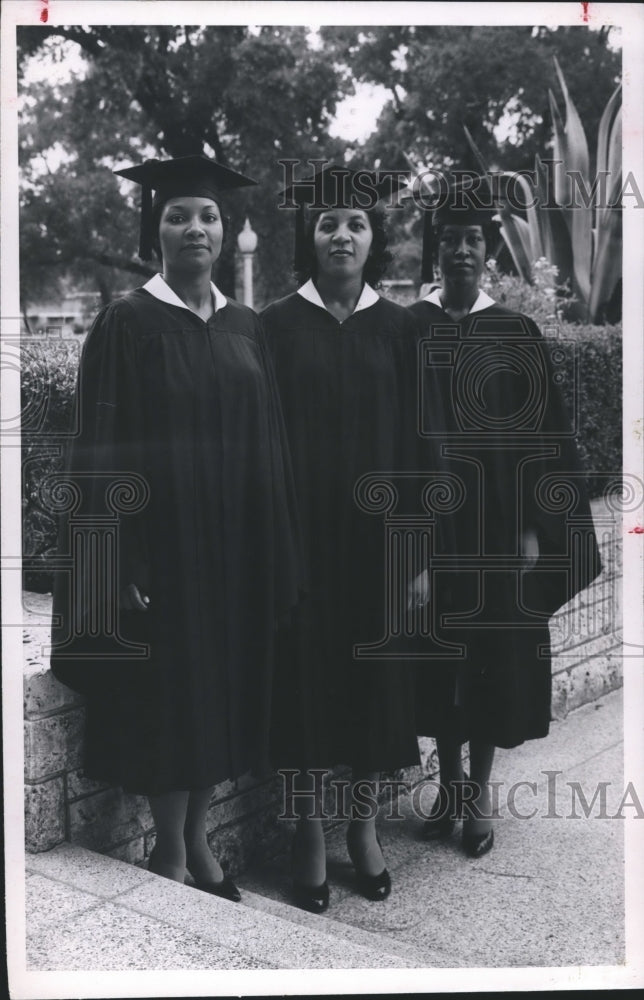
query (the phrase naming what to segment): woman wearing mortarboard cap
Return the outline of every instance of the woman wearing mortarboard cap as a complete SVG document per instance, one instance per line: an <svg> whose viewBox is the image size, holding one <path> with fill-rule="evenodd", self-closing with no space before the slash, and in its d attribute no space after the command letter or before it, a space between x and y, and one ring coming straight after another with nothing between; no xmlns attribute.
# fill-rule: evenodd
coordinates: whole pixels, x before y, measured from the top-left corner
<svg viewBox="0 0 644 1000"><path fill-rule="evenodd" d="M496 237L493 201L485 178L472 178L443 189L438 207L425 215L422 282L432 281L432 263L439 262L441 284L409 309L420 321L430 350L433 386L437 377L447 422L443 448L452 472L461 477L465 500L453 517L453 568L431 586L437 600L449 594L444 610L451 617L442 638L461 651L459 658L419 664L417 710L419 733L436 737L442 788L423 830L427 840L452 834L456 819L463 818L463 848L468 855L479 858L494 846L489 781L496 747L510 748L549 733L551 690L548 617L594 579L601 569L592 519L573 438L546 342L532 319L499 306L480 287L488 242ZM469 740L470 780L464 780L460 746Z"/></svg>
<svg viewBox="0 0 644 1000"><path fill-rule="evenodd" d="M143 186L140 256L148 260L155 249L163 272L100 311L84 344L76 400L80 431L69 449L69 476L82 494L80 513L100 528L119 478L143 494L119 520L115 594L120 602L118 660L109 627L97 636L91 608L110 597L95 593L97 584L76 563L71 583L83 597L74 604L63 573L57 581L52 669L59 679L87 695L84 774L148 796L157 834L149 868L156 873L183 882L187 867L199 888L237 901L239 892L210 853L206 837L206 816L214 785L266 767L274 624L297 602L299 575L291 475L283 453L283 427L270 363L266 359L257 315L223 295L210 279L225 233L222 194L255 182L200 155L152 162L116 172ZM70 523L63 523L61 538L69 551Z"/></svg>
<svg viewBox="0 0 644 1000"><path fill-rule="evenodd" d="M301 907L321 913L329 903L324 837L317 798L306 769L351 765L355 792L363 779L375 789L380 772L414 764L418 760L413 713L413 671L409 665L388 659L358 658L353 648L381 640L385 627L386 563L383 520L360 509L353 492L364 474L381 472L383 480L401 470L415 468L415 325L408 311L374 291L390 258L380 200L401 186L371 174L327 166L311 180L299 182L286 192L297 206L295 270L302 283L298 291L272 304L261 314L278 382L292 458L305 555L309 591L296 616L295 625L277 639L273 756L276 766L300 770L292 806L298 817L292 859L294 896ZM375 809L363 820L353 798L346 841L360 891L371 900L383 900L390 892L390 880L375 829ZM410 582L412 600L422 600L422 573Z"/></svg>

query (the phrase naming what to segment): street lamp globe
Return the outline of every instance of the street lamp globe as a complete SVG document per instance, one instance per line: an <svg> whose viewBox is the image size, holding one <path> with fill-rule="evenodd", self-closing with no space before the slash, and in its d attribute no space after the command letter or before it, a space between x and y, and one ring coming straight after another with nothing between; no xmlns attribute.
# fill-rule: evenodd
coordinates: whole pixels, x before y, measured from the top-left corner
<svg viewBox="0 0 644 1000"><path fill-rule="evenodd" d="M252 228L248 218L246 218L243 228L238 235L237 240L237 244L239 251L243 254L252 254L256 251L258 240L258 236Z"/></svg>

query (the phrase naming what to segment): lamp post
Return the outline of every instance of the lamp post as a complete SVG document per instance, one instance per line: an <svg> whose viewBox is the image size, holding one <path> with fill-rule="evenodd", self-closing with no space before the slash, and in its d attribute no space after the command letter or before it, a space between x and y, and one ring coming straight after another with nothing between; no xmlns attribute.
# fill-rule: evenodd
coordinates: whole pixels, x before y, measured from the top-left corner
<svg viewBox="0 0 644 1000"><path fill-rule="evenodd" d="M253 259L257 246L258 238L251 226L248 218L246 218L243 228L237 238L237 247L242 256L243 262L243 303L253 309Z"/></svg>

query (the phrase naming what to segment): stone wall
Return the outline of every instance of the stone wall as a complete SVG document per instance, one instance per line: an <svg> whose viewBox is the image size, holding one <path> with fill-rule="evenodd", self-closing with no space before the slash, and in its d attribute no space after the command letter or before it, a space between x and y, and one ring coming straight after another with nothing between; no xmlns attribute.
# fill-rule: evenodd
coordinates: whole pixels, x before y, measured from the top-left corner
<svg viewBox="0 0 644 1000"><path fill-rule="evenodd" d="M146 798L82 777L82 742L84 719L83 699L56 681L43 661L41 649L48 638L51 597L25 592L25 646L24 699L26 849L31 852L45 851L66 840L132 863L144 861L154 845L155 830ZM216 787L208 819L208 833L214 848L231 870L238 870L249 861L257 843L269 845L282 834L280 825L275 823L276 803L281 789L277 778L259 782L244 776L236 781L227 781Z"/></svg>
<svg viewBox="0 0 644 1000"><path fill-rule="evenodd" d="M145 860L154 844L154 827L146 799L82 777L83 699L54 680L41 653L49 640L51 597L26 592L24 598L24 701L26 848L32 852L45 851L65 840L135 863ZM605 504L595 500L593 510L605 569L598 580L551 619L553 654L553 718L562 719L573 709L621 685L620 621L621 557L617 523ZM282 789L278 776L261 782L244 777L216 786L208 818L208 832L213 850L231 872L242 870L257 854L270 855L281 847L290 830L290 823L277 821ZM405 777L411 781L436 772L433 740L421 740L422 769L413 768Z"/></svg>

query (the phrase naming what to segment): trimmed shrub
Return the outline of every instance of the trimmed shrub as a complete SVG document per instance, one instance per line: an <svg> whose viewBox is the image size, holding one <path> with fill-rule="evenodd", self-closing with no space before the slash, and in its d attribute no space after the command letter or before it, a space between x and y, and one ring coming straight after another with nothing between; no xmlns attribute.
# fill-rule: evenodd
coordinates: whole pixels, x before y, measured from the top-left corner
<svg viewBox="0 0 644 1000"><path fill-rule="evenodd" d="M549 340L556 340L569 347L570 353L576 355L577 379L576 384L573 372L574 362L570 356L565 366L566 377L560 387L572 418L576 415L578 429L576 439L584 469L587 470L588 486L591 497L599 496L621 475L622 459L622 333L620 325L598 326L561 323L546 325L541 330Z"/></svg>
<svg viewBox="0 0 644 1000"><path fill-rule="evenodd" d="M24 564L23 582L26 589L44 593L52 589L52 575L49 561L56 551L57 520L40 496L40 485L46 476L63 468L65 443L70 433L72 403L80 355L81 341L76 339L46 338L24 338L21 347L22 491L23 560Z"/></svg>
<svg viewBox="0 0 644 1000"><path fill-rule="evenodd" d="M535 321L548 340L557 340L568 346L571 356L563 366L565 378L561 387L568 409L578 428L576 439L583 465L588 473L588 485L591 496L599 496L621 474L622 454L622 338L620 325L589 325L565 322L562 317L573 301L567 286L558 284L558 269L542 258L532 263L532 285L519 276L501 272L492 260L488 261L480 286L497 302L507 308L523 313Z"/></svg>

